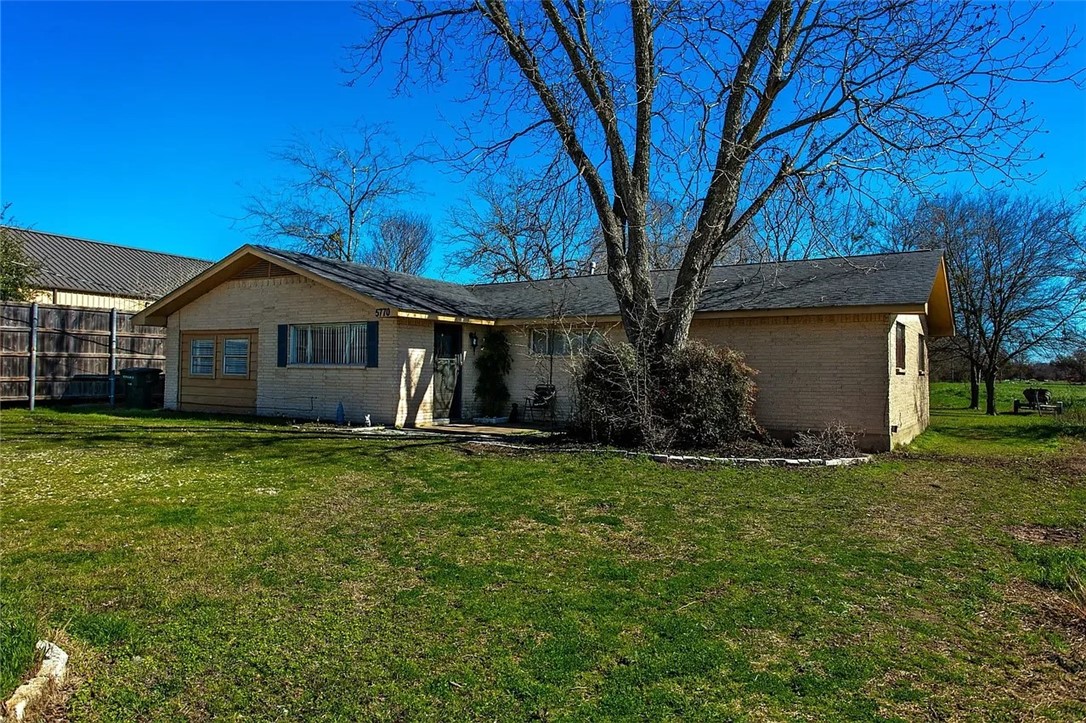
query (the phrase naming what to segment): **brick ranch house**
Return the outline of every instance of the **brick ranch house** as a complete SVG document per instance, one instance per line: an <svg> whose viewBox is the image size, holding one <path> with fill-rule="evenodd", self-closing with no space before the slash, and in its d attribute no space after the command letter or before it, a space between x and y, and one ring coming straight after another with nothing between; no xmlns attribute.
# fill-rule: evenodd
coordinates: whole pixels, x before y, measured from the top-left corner
<svg viewBox="0 0 1086 723"><path fill-rule="evenodd" d="M347 419L357 424L369 415L374 425L417 426L473 417L476 349L487 330L497 327L508 332L515 358L508 382L514 402L522 403L540 383L556 386L556 412L560 417L570 412L570 369L582 345L598 332L622 337L615 297L605 275L593 275L545 281L466 285L418 277L261 246L246 245L137 314L136 323L167 327L165 407L172 409L331 419L341 403ZM927 337L955 333L945 268L940 252L917 252L714 267L692 325L691 336L739 350L758 372L757 418L769 431L782 436L839 422L858 433L867 449L884 450L913 439L928 423ZM675 271L657 271L653 282L663 304L669 296Z"/></svg>

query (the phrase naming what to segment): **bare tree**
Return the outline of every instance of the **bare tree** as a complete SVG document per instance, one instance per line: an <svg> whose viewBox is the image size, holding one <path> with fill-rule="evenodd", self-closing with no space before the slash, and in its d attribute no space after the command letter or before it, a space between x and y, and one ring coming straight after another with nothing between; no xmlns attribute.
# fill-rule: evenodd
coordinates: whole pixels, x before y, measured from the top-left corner
<svg viewBox="0 0 1086 723"><path fill-rule="evenodd" d="M690 209L682 206L681 200L667 198L657 195L650 195L646 203L646 235L650 268L655 269L674 269L680 265L693 224L695 220ZM602 261L606 263L606 240L600 232L597 244Z"/></svg>
<svg viewBox="0 0 1086 723"><path fill-rule="evenodd" d="M450 256L450 267L471 272L490 281L526 281L575 276L583 273L590 247L594 216L589 203L576 185L547 176L534 177L516 168L497 177L485 180L475 188L475 198L451 213L450 224L461 247Z"/></svg>
<svg viewBox="0 0 1086 723"><path fill-rule="evenodd" d="M434 231L429 219L421 214L398 211L379 217L368 248L359 256L362 263L381 268L412 274L419 274L425 269L432 251L434 239Z"/></svg>
<svg viewBox="0 0 1086 723"><path fill-rule="evenodd" d="M1004 365L1040 353L1053 353L1083 338L1086 327L1086 236L1080 222L1082 207L1062 200L989 193L973 197L957 194L918 202L909 220L892 223L889 234L899 248L939 248L944 250L959 331L952 344L970 364L973 408L979 405L979 383L985 385L986 413L995 415L995 383Z"/></svg>
<svg viewBox="0 0 1086 723"><path fill-rule="evenodd" d="M450 267L472 272L491 281L539 280L580 275L592 271L605 272L607 267L606 246L590 200L579 185L553 175L533 176L520 169L511 169L496 177L485 180L476 188L476 198L451 213L450 222L462 247L450 256ZM647 234L649 242L650 269L676 268L680 264L692 221L689 214L675 202L652 196L647 207Z"/></svg>
<svg viewBox="0 0 1086 723"><path fill-rule="evenodd" d="M262 242L289 245L306 252L346 261L357 261L363 251L364 229L387 202L414 192L407 173L414 157L401 155L390 150L390 139L384 127L360 125L348 132L337 135L321 133L311 137L298 135L270 155L285 166L287 174L270 187L250 197L244 207L245 215L239 220Z"/></svg>
<svg viewBox="0 0 1086 723"><path fill-rule="evenodd" d="M763 205L762 209L749 225L749 249L744 252L744 259L755 261L782 261L827 256L847 256L868 251L871 245L870 232L874 223L871 210L855 202L847 195L841 199L831 194L815 192L797 180L783 187Z"/></svg>
<svg viewBox="0 0 1086 723"><path fill-rule="evenodd" d="M681 201L653 194L649 197L646 207L646 236L650 270L673 269L680 267L695 219L691 209L681 206ZM743 233L719 259L718 263L741 263L757 258L760 254L754 247L754 239L749 233ZM606 241L598 226L593 235L591 258L602 271L607 269L607 256Z"/></svg>
<svg viewBox="0 0 1086 723"><path fill-rule="evenodd" d="M1027 155L1022 144L1038 126L1026 107L1012 103L1003 92L1017 82L1054 79L1069 44L1048 47L1045 33L1031 24L1036 8L1002 3L983 7L966 2L923 3L906 0L656 2L631 0L626 4L578 0L507 4L502 0L417 1L402 3L371 2L357 6L369 28L354 57L359 76L391 68L400 83L442 83L452 74L469 76L469 89L459 106L474 114L463 126L467 149L456 158L475 165L479 156L511 157L527 144L557 143L589 195L606 248L608 277L617 297L625 332L644 359L663 346L683 344L711 267L782 186L796 177L825 188L861 188L863 177L875 174L914 183L929 173L992 167L1013 174ZM659 305L650 273L649 201L664 179L673 179L696 212L671 296L666 306Z"/></svg>

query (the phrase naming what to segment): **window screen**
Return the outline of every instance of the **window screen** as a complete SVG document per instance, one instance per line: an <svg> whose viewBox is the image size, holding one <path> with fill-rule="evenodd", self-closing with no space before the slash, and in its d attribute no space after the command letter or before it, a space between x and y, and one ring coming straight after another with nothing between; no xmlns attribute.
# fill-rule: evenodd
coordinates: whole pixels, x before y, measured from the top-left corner
<svg viewBox="0 0 1086 723"><path fill-rule="evenodd" d="M544 329L533 329L531 333L531 350L533 354L546 355L550 353L550 344L549 340L550 336L548 330Z"/></svg>
<svg viewBox="0 0 1086 723"><path fill-rule="evenodd" d="M906 368L906 326L898 321L895 325L896 345L896 368L902 370Z"/></svg>
<svg viewBox="0 0 1086 723"><path fill-rule="evenodd" d="M249 372L249 338L239 338L237 339L226 339L224 343L223 364L223 375L242 376L247 376Z"/></svg>
<svg viewBox="0 0 1086 723"><path fill-rule="evenodd" d="M365 366L366 361L366 323L345 323L302 325L291 325L290 330L290 364L337 365Z"/></svg>
<svg viewBox="0 0 1086 723"><path fill-rule="evenodd" d="M213 375L214 371L214 363L215 343L213 339L193 339L190 345L190 374L195 375Z"/></svg>
<svg viewBox="0 0 1086 723"><path fill-rule="evenodd" d="M602 338L602 334L594 329L584 330L565 331L557 329L533 329L531 337L531 350L533 354L543 355L568 356L585 353Z"/></svg>

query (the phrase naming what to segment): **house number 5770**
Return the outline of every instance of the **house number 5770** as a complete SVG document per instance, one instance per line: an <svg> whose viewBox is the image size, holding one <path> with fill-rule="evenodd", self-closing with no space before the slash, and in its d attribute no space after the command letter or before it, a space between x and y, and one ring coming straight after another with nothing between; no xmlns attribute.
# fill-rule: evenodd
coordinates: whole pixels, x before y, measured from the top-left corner
<svg viewBox="0 0 1086 723"><path fill-rule="evenodd" d="M391 317L391 308L375 308L375 316L378 318Z"/></svg>

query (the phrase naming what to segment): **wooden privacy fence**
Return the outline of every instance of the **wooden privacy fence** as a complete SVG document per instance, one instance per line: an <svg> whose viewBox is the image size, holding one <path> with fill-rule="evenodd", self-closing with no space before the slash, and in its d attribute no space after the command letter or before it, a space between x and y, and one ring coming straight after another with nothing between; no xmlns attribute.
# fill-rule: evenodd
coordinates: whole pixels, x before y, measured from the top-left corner
<svg viewBox="0 0 1086 723"><path fill-rule="evenodd" d="M165 354L165 331L159 327L137 326L131 322L135 312L30 303L0 302L0 401L27 401L33 406L35 400L113 401L120 388L116 381L117 370L133 367L154 367L164 370Z"/></svg>

